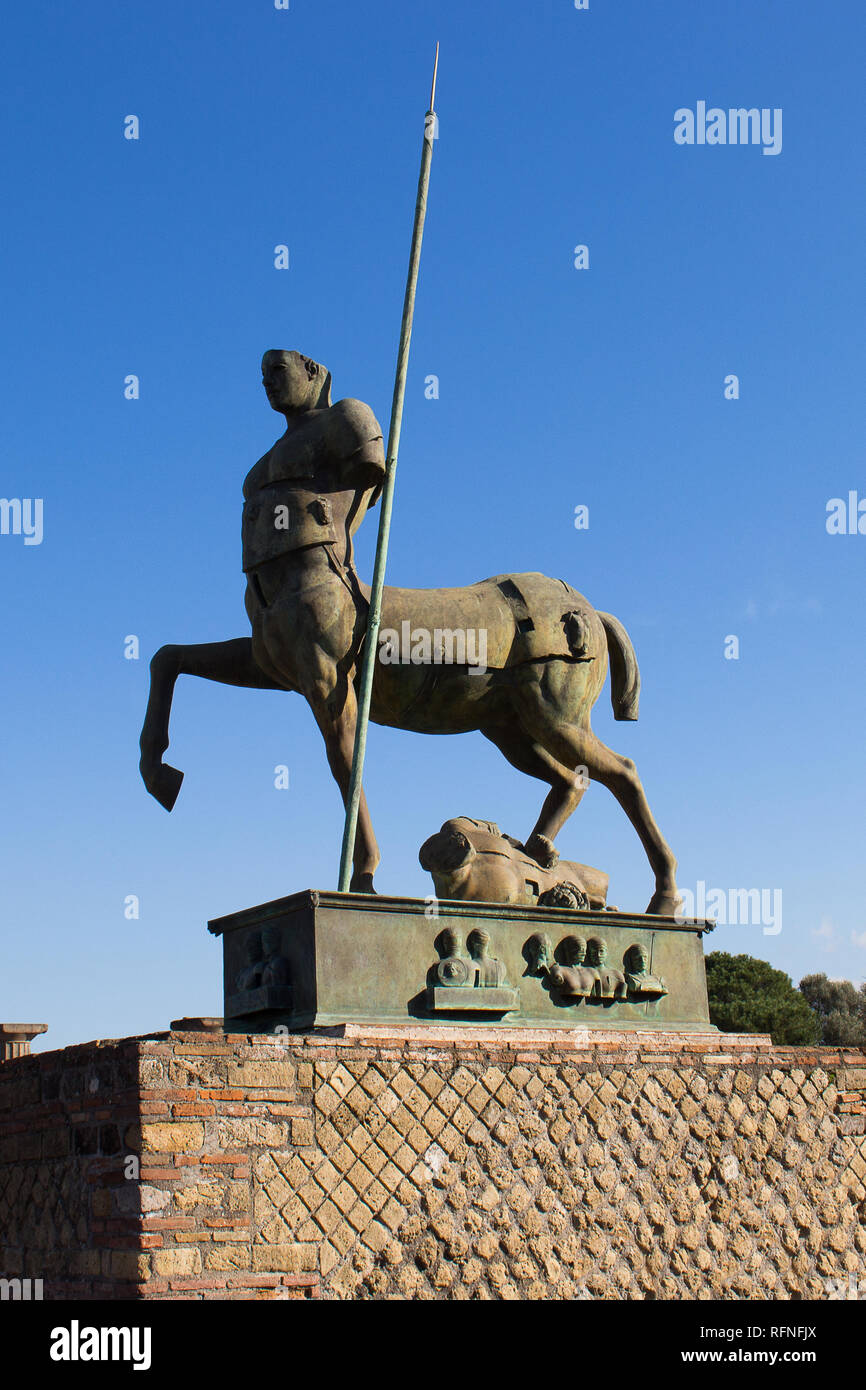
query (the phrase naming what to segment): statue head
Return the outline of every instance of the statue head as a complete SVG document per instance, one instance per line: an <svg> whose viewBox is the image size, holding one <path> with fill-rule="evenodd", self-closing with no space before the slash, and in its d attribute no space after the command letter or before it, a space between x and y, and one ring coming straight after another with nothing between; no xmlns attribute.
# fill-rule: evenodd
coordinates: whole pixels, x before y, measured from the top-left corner
<svg viewBox="0 0 866 1390"><path fill-rule="evenodd" d="M565 963L570 966L577 966L582 964L586 956L587 946L586 941L580 936L567 936L562 943L562 951L565 958Z"/></svg>
<svg viewBox="0 0 866 1390"><path fill-rule="evenodd" d="M440 937L441 946L444 958L451 956L461 955L463 950L463 943L461 934L454 928L449 926L444 928Z"/></svg>
<svg viewBox="0 0 866 1390"><path fill-rule="evenodd" d="M601 938L593 938L588 939L586 959L588 965L593 966L604 966L607 962L607 947L605 941Z"/></svg>
<svg viewBox="0 0 866 1390"><path fill-rule="evenodd" d="M271 408L287 416L318 408L324 408L330 405L331 377L326 368L295 350L272 349L266 351L262 359L262 380Z"/></svg>
<svg viewBox="0 0 866 1390"><path fill-rule="evenodd" d="M469 865L476 857L476 850L465 834L447 821L438 833L430 837L422 846L419 852L419 862L426 871L445 877Z"/></svg>
<svg viewBox="0 0 866 1390"><path fill-rule="evenodd" d="M263 956L263 948L262 937L260 933L253 931L248 934L245 943L245 952L247 960L250 964L255 964L262 960Z"/></svg>
<svg viewBox="0 0 866 1390"><path fill-rule="evenodd" d="M474 959L482 959L486 957L491 938L488 932L481 929L475 929L470 933L467 944L471 955Z"/></svg>
<svg viewBox="0 0 866 1390"><path fill-rule="evenodd" d="M625 967L631 974L642 974L647 972L648 962L648 951L644 945L637 943L629 947L625 956Z"/></svg>
<svg viewBox="0 0 866 1390"><path fill-rule="evenodd" d="M547 972L554 964L550 938L544 933L534 933L528 940L525 947L532 969L537 972Z"/></svg>

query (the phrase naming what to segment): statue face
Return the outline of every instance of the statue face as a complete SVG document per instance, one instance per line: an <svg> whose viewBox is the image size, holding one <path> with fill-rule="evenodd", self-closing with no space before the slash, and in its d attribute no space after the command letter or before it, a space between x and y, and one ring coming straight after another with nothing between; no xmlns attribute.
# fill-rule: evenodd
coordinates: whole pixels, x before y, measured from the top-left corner
<svg viewBox="0 0 866 1390"><path fill-rule="evenodd" d="M576 937L568 937L562 945L567 958L568 965L574 966L583 964L586 954L586 943L582 938Z"/></svg>
<svg viewBox="0 0 866 1390"><path fill-rule="evenodd" d="M552 953L550 943L545 936L536 935L530 938L529 947L535 970L547 970L552 964Z"/></svg>
<svg viewBox="0 0 866 1390"><path fill-rule="evenodd" d="M301 411L308 406L315 380L310 378L306 368L298 353L281 350L272 350L265 353L262 362L262 380L271 408L280 413Z"/></svg>

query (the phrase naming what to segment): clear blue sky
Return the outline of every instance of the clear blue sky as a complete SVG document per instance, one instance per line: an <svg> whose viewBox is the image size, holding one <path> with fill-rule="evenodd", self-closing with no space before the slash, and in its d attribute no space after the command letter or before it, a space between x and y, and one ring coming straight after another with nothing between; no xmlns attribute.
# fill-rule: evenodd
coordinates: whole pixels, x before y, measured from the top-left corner
<svg viewBox="0 0 866 1390"><path fill-rule="evenodd" d="M316 727L300 697L180 680L168 757L187 777L170 817L146 794L136 769L150 655L161 643L245 636L239 529L242 478L280 431L258 381L262 349L297 346L331 368L336 395L366 399L387 426L420 142L435 39L442 41L436 146L394 516L389 580L409 586L455 585L505 571L537 570L565 579L629 627L644 676L640 723L614 724L605 690L593 723L601 738L636 761L658 820L679 858L682 887L781 889L783 931L720 926L709 946L765 957L795 977L817 970L861 981L866 965L863 847L866 536L828 536L826 501L866 487L863 429L864 340L863 8L731 1L717 5L495 0L295 0L282 12L268 0L35 6L7 7L1 72L4 338L1 496L44 499L43 544L0 535L3 871L0 1018L48 1021L43 1047L162 1028L180 1014L221 1013L221 947L205 932L206 919L309 886L335 887L342 815ZM511 769L479 735L434 739L373 728L366 780L382 854L379 891L423 896L433 890L416 850L447 816L495 818L510 834L528 834L545 789ZM616 904L642 910L653 885L638 839L607 791L593 786L559 840L563 855L607 868ZM697 105L783 109L783 151L674 144L674 111ZM359 565L370 576L376 521L360 531ZM124 660L125 635L140 637L142 659ZM575 244L590 246L590 269L573 269ZM140 376L140 400L124 400L124 377ZM290 790L274 789L274 765L290 767ZM290 270L273 268L276 244L290 246ZM140 140L123 139L126 115L140 117ZM723 398L728 373L740 377L740 400ZM425 400L426 375L439 375L440 399ZM589 506L589 530L574 529L576 505ZM124 919L126 895L139 896L139 920ZM740 637L739 660L724 659L729 634Z"/></svg>

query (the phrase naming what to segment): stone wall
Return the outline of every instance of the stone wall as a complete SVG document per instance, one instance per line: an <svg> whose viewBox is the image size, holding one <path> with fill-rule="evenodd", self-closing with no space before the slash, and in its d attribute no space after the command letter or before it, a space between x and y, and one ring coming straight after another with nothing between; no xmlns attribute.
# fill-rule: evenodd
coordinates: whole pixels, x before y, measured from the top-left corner
<svg viewBox="0 0 866 1390"><path fill-rule="evenodd" d="M114 1297L123 1286L131 1293L137 1285L140 1204L134 1186L127 1186L107 1221L100 1212L101 1195L120 1170L126 1128L139 1121L141 1098L138 1043L96 1043L18 1058L0 1064L0 1277L43 1279L45 1297Z"/></svg>
<svg viewBox="0 0 866 1390"><path fill-rule="evenodd" d="M513 1035L497 1029L409 1028L380 1032L358 1027L348 1036L168 1034L39 1054L0 1066L0 1275L44 1279L44 1297L229 1298L773 1298L826 1296L827 1281L866 1276L866 1055L839 1049L773 1048L766 1038L713 1035Z"/></svg>

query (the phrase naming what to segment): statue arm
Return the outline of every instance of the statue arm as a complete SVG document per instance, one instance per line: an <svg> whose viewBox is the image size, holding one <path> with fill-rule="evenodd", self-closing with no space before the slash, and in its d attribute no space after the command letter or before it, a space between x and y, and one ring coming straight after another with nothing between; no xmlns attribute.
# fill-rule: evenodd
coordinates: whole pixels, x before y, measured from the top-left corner
<svg viewBox="0 0 866 1390"><path fill-rule="evenodd" d="M385 476L385 458L382 437L365 442L347 461L347 469L353 483L357 486L365 489L371 487L375 488L375 497L371 499L370 506L378 498Z"/></svg>

